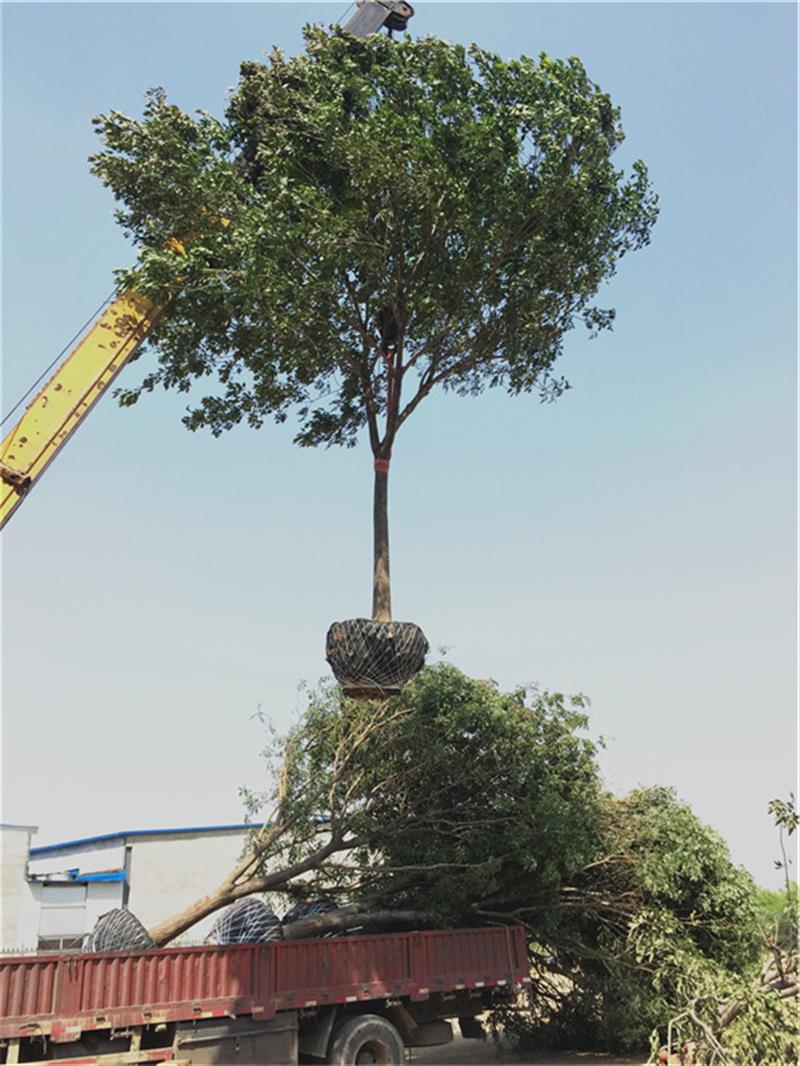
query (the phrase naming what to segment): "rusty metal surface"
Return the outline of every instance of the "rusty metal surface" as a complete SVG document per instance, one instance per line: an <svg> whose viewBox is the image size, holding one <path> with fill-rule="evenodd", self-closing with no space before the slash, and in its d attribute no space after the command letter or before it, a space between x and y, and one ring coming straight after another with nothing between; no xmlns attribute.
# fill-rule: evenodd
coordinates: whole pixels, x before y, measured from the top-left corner
<svg viewBox="0 0 800 1066"><path fill-rule="evenodd" d="M251 1015L256 1020L268 1020L278 1011L316 1004L349 1002L389 996L424 998L433 991L521 983L528 978L523 930L498 928L447 932L426 932L259 944L162 949L143 952L0 958L0 1038L47 1033L56 1041L69 1041L85 1030L212 1017Z"/></svg>
<svg viewBox="0 0 800 1066"><path fill-rule="evenodd" d="M49 1015L53 1010L53 993L58 960L51 957L38 957L18 960L9 959L10 966L0 962L0 1012L5 1016Z"/></svg>

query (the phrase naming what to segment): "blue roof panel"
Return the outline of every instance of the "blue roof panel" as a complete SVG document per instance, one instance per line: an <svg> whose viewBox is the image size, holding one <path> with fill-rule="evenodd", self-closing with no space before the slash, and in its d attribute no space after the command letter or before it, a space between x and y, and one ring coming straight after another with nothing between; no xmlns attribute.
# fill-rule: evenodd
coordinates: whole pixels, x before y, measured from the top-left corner
<svg viewBox="0 0 800 1066"><path fill-rule="evenodd" d="M58 843L30 848L29 857L35 858L45 855L112 841L147 836L159 836L192 833L198 833L219 832L255 828L256 824L248 823L238 823L225 825L146 830L131 830L76 839Z"/></svg>

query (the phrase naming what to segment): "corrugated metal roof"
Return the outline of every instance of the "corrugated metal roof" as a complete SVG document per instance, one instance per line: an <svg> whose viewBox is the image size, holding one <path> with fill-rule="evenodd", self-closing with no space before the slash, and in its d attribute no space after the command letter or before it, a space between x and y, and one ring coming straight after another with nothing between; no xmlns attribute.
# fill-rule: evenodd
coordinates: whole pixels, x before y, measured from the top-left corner
<svg viewBox="0 0 800 1066"><path fill-rule="evenodd" d="M254 824L246 823L224 825L143 830L145 829L123 831L76 839L58 843L30 848L29 855L32 859L48 854L83 848L92 845L117 840L123 841L130 838L184 834L197 834L241 830L255 828Z"/></svg>

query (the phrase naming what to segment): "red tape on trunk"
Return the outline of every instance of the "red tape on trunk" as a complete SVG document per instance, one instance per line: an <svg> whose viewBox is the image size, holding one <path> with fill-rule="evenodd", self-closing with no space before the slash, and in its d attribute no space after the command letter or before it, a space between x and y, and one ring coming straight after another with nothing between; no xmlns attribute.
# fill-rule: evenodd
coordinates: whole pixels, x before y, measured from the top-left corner
<svg viewBox="0 0 800 1066"><path fill-rule="evenodd" d="M390 460L386 459L374 459L374 471L381 473L388 473L389 471Z"/></svg>

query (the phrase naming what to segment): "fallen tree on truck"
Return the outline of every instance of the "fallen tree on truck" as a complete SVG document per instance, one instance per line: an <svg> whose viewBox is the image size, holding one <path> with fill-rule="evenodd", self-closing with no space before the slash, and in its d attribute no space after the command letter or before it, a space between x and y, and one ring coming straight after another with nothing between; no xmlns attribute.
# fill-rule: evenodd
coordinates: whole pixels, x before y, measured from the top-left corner
<svg viewBox="0 0 800 1066"><path fill-rule="evenodd" d="M338 920L352 928L354 907L364 924L387 911L411 913L416 924L455 925L484 920L479 905L506 886L517 895L536 869L543 901L578 869L590 851L599 781L592 742L577 734L586 724L582 698L534 692L501 693L493 683L471 680L450 665L427 669L393 700L376 703L347 700L333 684L312 692L303 718L287 738L274 738L270 749L274 786L267 794L245 793L250 817L262 824L252 830L246 854L215 890L149 932L157 944L165 944L209 914L249 894L282 891L295 898L330 893L350 907Z"/></svg>
<svg viewBox="0 0 800 1066"><path fill-rule="evenodd" d="M253 892L284 893L291 901L333 896L340 908L283 927L286 938L355 930L522 924L527 932L536 1009L527 1020L515 1013L512 1027L533 1045L642 1050L654 1029L683 1009L686 987L675 953L710 972L726 975L756 973L760 951L755 887L749 875L732 863L725 843L667 788L648 788L615 798L603 788L593 742L587 737L586 699L527 689L504 693L492 682L471 679L449 664L426 668L395 700L372 704L347 700L336 687L325 685L309 693L307 709L287 738L272 737L269 747L274 787L264 794L246 793L250 818L265 825L253 828L247 853L217 891L150 931L162 944L201 917Z"/></svg>

